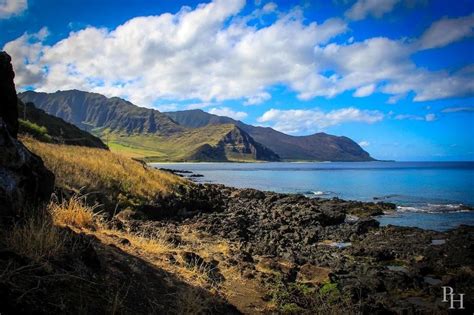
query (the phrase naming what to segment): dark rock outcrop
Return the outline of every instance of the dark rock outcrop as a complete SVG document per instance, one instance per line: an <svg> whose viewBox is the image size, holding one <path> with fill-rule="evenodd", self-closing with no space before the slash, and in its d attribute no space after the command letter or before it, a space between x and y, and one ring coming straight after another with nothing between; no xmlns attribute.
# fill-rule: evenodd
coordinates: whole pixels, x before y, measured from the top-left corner
<svg viewBox="0 0 474 315"><path fill-rule="evenodd" d="M38 202L45 201L49 199L54 187L54 175L44 165L41 158L30 152L21 142L16 139L16 135L18 131L17 108L17 100L15 88L13 81L14 75L11 63L11 59L8 54L0 52L0 80L1 84L0 105L0 216L17 216L22 212L28 210Z"/></svg>
<svg viewBox="0 0 474 315"><path fill-rule="evenodd" d="M16 138L18 131L18 113L16 105L17 103L17 97L14 82L14 73L13 68L11 62L11 57L5 52L0 52L0 95L1 99L0 108L0 117L2 117L8 131L12 137Z"/></svg>

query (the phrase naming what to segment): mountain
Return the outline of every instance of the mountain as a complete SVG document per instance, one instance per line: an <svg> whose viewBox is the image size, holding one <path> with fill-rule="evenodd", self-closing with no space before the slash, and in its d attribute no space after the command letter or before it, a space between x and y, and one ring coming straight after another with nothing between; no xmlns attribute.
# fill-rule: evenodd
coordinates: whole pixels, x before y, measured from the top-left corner
<svg viewBox="0 0 474 315"><path fill-rule="evenodd" d="M103 95L74 90L51 93L39 93L31 91L20 93L19 98L25 102L32 102L47 113L61 118L84 130L89 131L103 139L112 150L119 151L132 157L142 158L148 161L254 161L258 160L269 161L279 161L279 156L269 149L256 141L244 130L233 124L210 124L204 125L200 128L192 128L180 125L172 119L157 110L139 107L118 97L108 98Z"/></svg>
<svg viewBox="0 0 474 315"><path fill-rule="evenodd" d="M139 107L129 102L117 97L108 98L100 94L86 92L75 90L59 91L51 94L28 91L18 94L19 98L25 102L32 102L49 114L59 117L75 125L84 130L91 130L97 128L105 129L111 132L118 132L130 134L135 133L160 134L167 135L183 130L183 128L175 123L170 118L156 110Z"/></svg>
<svg viewBox="0 0 474 315"><path fill-rule="evenodd" d="M281 159L288 160L306 160L329 161L371 161L375 160L355 142L348 137L331 135L324 133L318 133L306 136L293 136L285 134L268 127L258 127L246 124L228 117L224 117L210 114L198 109L163 113L182 126L193 128L197 128L205 126L223 124L234 124L247 133L256 141L262 144L279 155Z"/></svg>
<svg viewBox="0 0 474 315"><path fill-rule="evenodd" d="M35 107L33 103L30 102L25 104L20 100L18 100L19 126L19 132L22 134L28 134L39 140L54 143L61 143L71 145L75 145L105 149L109 149L99 138L92 135L67 122L62 119L48 114L42 110Z"/></svg>

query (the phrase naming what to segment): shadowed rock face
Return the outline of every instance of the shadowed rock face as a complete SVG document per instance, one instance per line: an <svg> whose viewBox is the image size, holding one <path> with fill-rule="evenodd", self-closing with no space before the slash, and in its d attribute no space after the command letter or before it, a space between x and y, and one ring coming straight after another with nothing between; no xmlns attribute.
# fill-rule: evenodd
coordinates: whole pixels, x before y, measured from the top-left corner
<svg viewBox="0 0 474 315"><path fill-rule="evenodd" d="M10 56L4 52L0 52L0 83L1 87L0 94L0 217L16 216L29 209L38 202L45 201L49 199L54 187L54 175L44 166L43 162L40 158L29 151L21 142L16 139L18 128L17 98L13 81L14 75Z"/></svg>
<svg viewBox="0 0 474 315"><path fill-rule="evenodd" d="M11 58L8 54L4 52L0 52L0 101L1 99L0 108L0 117L2 117L11 136L17 138L18 128L17 96L16 92L13 79L14 79L14 73L13 68L11 62Z"/></svg>

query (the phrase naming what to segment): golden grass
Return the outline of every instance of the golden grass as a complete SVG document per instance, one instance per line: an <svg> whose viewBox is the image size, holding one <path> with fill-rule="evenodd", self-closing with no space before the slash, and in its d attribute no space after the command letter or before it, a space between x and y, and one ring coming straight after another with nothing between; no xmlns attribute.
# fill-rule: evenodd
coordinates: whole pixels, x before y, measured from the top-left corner
<svg viewBox="0 0 474 315"><path fill-rule="evenodd" d="M8 248L37 262L44 261L58 256L64 253L66 244L70 239L70 237L62 231L59 227L55 226L49 215L45 211L38 214L27 218L25 222L19 223L14 227L6 232L4 239Z"/></svg>
<svg viewBox="0 0 474 315"><path fill-rule="evenodd" d="M138 235L130 234L126 234L128 235L124 235L131 243L135 247L148 254L161 254L170 252L173 248L171 244L166 241L163 236L156 236L146 237Z"/></svg>
<svg viewBox="0 0 474 315"><path fill-rule="evenodd" d="M102 191L115 196L121 194L130 197L147 200L152 200L159 194L169 194L177 184L185 184L186 181L172 174L156 170L131 159L106 150L84 147L43 143L28 137L22 137L22 141L29 149L42 158L45 164L56 176L56 184L61 187L65 187L77 191L84 187L86 191Z"/></svg>
<svg viewBox="0 0 474 315"><path fill-rule="evenodd" d="M97 226L96 214L94 214L93 208L86 206L82 199L77 195L72 197L68 200L64 200L60 203L53 201L49 204L48 209L52 217L55 224L61 226L71 226L82 229L95 229Z"/></svg>

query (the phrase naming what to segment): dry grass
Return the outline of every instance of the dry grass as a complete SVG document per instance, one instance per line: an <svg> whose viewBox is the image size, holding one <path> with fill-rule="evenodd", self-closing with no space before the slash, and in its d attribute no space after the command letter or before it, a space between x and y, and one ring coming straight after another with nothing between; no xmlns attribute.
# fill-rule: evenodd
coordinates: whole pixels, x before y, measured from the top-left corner
<svg viewBox="0 0 474 315"><path fill-rule="evenodd" d="M85 147L43 143L28 137L22 137L22 141L29 149L42 158L46 165L56 176L56 185L79 191L83 187L88 191L101 191L115 195L120 194L146 200L152 200L159 194L169 194L175 185L187 183L183 179L168 173L152 169L132 159L104 150Z"/></svg>
<svg viewBox="0 0 474 315"><path fill-rule="evenodd" d="M60 203L53 201L49 204L48 209L52 216L53 220L56 225L63 226L71 226L82 229L95 229L99 221L98 215L94 214L93 208L86 206L84 201L78 196L76 195L68 200L64 200Z"/></svg>
<svg viewBox="0 0 474 315"><path fill-rule="evenodd" d="M128 234L122 235L127 238L131 243L135 247L146 254L150 254L154 255L167 253L173 250L173 246L165 240L164 236L161 235L146 237L140 235Z"/></svg>
<svg viewBox="0 0 474 315"><path fill-rule="evenodd" d="M45 212L29 217L22 224L18 223L15 227L7 231L4 239L7 246L9 248L16 253L23 255L37 262L43 261L60 256L65 250L66 244L70 239L68 235L62 231L59 227L55 226L49 215Z"/></svg>

